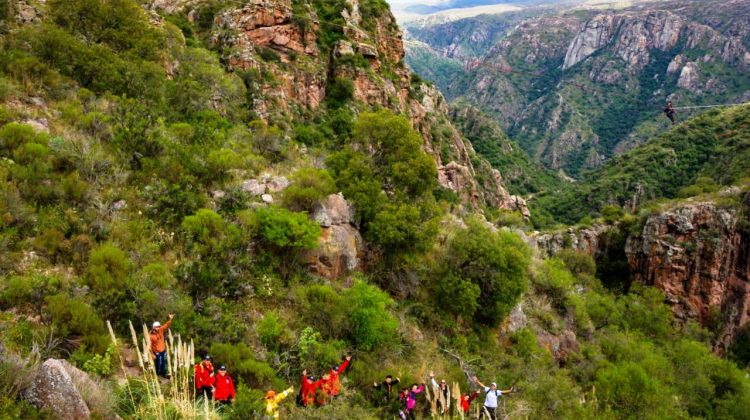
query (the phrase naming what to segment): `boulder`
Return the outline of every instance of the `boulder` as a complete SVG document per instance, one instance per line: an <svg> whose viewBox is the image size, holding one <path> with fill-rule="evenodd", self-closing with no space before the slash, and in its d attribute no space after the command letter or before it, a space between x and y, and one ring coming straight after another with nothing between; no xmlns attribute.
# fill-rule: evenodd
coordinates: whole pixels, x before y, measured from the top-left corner
<svg viewBox="0 0 750 420"><path fill-rule="evenodd" d="M341 193L330 195L315 207L310 217L323 227L318 249L308 252L308 259L311 271L321 276L332 279L339 278L347 275L360 268L360 262L364 253L364 242L360 233L352 223L354 215L353 208L345 199Z"/></svg>
<svg viewBox="0 0 750 420"><path fill-rule="evenodd" d="M290 181L286 177L282 176L271 177L270 181L266 185L267 190L272 193L276 193L284 190L290 185Z"/></svg>
<svg viewBox="0 0 750 420"><path fill-rule="evenodd" d="M332 194L316 206L312 213L311 217L322 227L329 227L333 225L350 224L353 220L353 210L350 204L346 201L341 193L337 194Z"/></svg>
<svg viewBox="0 0 750 420"><path fill-rule="evenodd" d="M256 196L264 194L266 190L266 185L260 182L256 179L251 179L243 182L241 188L246 192L252 195Z"/></svg>
<svg viewBox="0 0 750 420"><path fill-rule="evenodd" d="M263 194L261 197L262 201L265 203L270 204L274 202L273 197L269 194Z"/></svg>
<svg viewBox="0 0 750 420"><path fill-rule="evenodd" d="M316 274L331 279L340 278L349 274L359 268L361 259L364 253L364 242L359 232L354 226L347 224L333 225L329 227L323 227L318 249L310 252L308 259L311 271Z"/></svg>
<svg viewBox="0 0 750 420"><path fill-rule="evenodd" d="M85 419L90 417L90 412L82 396L65 366L64 360L49 359L44 362L35 375L30 386L25 392L25 398L32 404L39 408L51 411L56 419L65 420Z"/></svg>

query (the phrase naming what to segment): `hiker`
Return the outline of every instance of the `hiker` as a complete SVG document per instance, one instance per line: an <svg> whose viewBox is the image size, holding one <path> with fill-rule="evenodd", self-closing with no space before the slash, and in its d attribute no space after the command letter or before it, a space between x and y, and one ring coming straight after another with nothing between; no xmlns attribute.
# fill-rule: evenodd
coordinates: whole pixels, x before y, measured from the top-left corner
<svg viewBox="0 0 750 420"><path fill-rule="evenodd" d="M227 373L226 366L221 365L218 370L218 375L216 375L214 379L215 381L213 394L214 400L221 404L232 404L236 396L234 384L232 378Z"/></svg>
<svg viewBox="0 0 750 420"><path fill-rule="evenodd" d="M416 383L411 386L410 390L406 396L406 406L405 413L408 418L412 420L415 420L415 415L416 403L417 395L423 391L425 387L425 384L417 385Z"/></svg>
<svg viewBox="0 0 750 420"><path fill-rule="evenodd" d="M430 380L436 394L437 400L437 406L439 414L442 415L450 410L450 390L447 384L446 380L443 379L438 385L434 377L434 373L430 371Z"/></svg>
<svg viewBox="0 0 750 420"><path fill-rule="evenodd" d="M401 389L398 395L398 399L400 404L399 411L399 416L401 420L407 420L407 414L406 416L409 389L405 387Z"/></svg>
<svg viewBox="0 0 750 420"><path fill-rule="evenodd" d="M666 107L663 111L664 113L674 126L675 122L676 124L676 118L675 120L676 113L675 109L674 109L672 101L669 101Z"/></svg>
<svg viewBox="0 0 750 420"><path fill-rule="evenodd" d="M289 394L293 393L293 387L290 388L278 394L274 390L269 390L266 394L265 401L266 399L266 405L265 410L267 418L275 419L279 419L279 405Z"/></svg>
<svg viewBox="0 0 750 420"><path fill-rule="evenodd" d="M333 400L341 391L341 385L339 377L346 370L350 363L351 359L351 355L346 355L343 362L338 366L333 366L329 372L323 376L323 381L322 390L324 394L322 400L317 401L322 405Z"/></svg>
<svg viewBox="0 0 750 420"><path fill-rule="evenodd" d="M202 362L195 365L195 378L196 398L203 398L205 396L208 400L212 399L213 388L215 381L214 367L213 367L210 355L203 355Z"/></svg>
<svg viewBox="0 0 750 420"><path fill-rule="evenodd" d="M307 374L306 368L302 373L300 395L299 393L297 404L304 407L312 405L315 401L315 397L317 392L321 387L324 381L323 379L315 380L315 376Z"/></svg>
<svg viewBox="0 0 750 420"><path fill-rule="evenodd" d="M470 406L471 402L476 398L480 391L476 391L470 394L468 393L461 396L461 410L467 415L469 414Z"/></svg>
<svg viewBox="0 0 750 420"><path fill-rule="evenodd" d="M480 382L476 376L473 376L474 381L482 387L485 393L485 399L484 406L482 411L483 415L487 415L492 420L496 420L496 411L498 404L498 399L501 395L513 392L513 389L505 390L499 390L496 383L492 382L489 387L486 386Z"/></svg>
<svg viewBox="0 0 750 420"><path fill-rule="evenodd" d="M399 377L394 380L392 375L387 375L382 383L375 382L373 388L378 392L383 392L382 402L386 404L391 401L392 393L394 386L400 383Z"/></svg>
<svg viewBox="0 0 750 420"><path fill-rule="evenodd" d="M169 319L163 326L159 321L155 321L150 332L150 348L153 354L154 358L155 367L157 375L161 376L167 379L170 378L167 365L166 345L164 337L164 333L170 326L175 314L169 314Z"/></svg>

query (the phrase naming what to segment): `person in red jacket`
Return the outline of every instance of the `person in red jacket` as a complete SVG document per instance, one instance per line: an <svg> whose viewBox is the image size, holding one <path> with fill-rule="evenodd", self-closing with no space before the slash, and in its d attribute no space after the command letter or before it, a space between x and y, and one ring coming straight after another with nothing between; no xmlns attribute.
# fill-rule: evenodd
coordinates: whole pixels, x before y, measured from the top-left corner
<svg viewBox="0 0 750 420"><path fill-rule="evenodd" d="M195 379L196 397L200 399L204 397L204 394L209 400L211 399L215 380L214 368L212 364L210 355L205 355L201 363L195 365Z"/></svg>
<svg viewBox="0 0 750 420"><path fill-rule="evenodd" d="M300 404L303 406L310 406L314 404L315 400L316 394L323 384L324 380L320 379L316 381L313 375L307 375L307 370L305 369L302 373L301 383L300 400Z"/></svg>
<svg viewBox="0 0 750 420"><path fill-rule="evenodd" d="M329 398L328 399L332 401L335 397L341 393L341 385L339 377L343 374L349 365L351 360L351 355L346 355L343 362L338 366L334 366L326 376L324 376L325 381L323 385L324 390Z"/></svg>
<svg viewBox="0 0 750 420"><path fill-rule="evenodd" d="M221 404L231 404L235 398L235 387L232 378L227 374L226 367L223 365L219 367L218 374L215 378L214 391L214 399Z"/></svg>
<svg viewBox="0 0 750 420"><path fill-rule="evenodd" d="M468 415L469 414L470 406L471 402L476 398L479 392L480 391L476 391L474 392L468 395L468 393L461 396L461 408L464 413Z"/></svg>

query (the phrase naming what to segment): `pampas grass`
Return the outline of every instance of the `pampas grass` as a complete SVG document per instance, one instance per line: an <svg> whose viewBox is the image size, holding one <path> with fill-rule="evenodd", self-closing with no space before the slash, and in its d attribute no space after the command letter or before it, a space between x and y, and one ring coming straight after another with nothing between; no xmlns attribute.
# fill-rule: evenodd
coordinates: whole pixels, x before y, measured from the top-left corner
<svg viewBox="0 0 750 420"><path fill-rule="evenodd" d="M125 384L129 407L128 412L132 414L132 418L152 418L158 420L165 420L174 418L187 419L203 419L208 420L220 418L215 409L213 402L206 399L196 400L195 389L192 382L194 355L194 344L191 339L189 343L183 341L179 334L175 337L170 332L166 340L168 372L172 378L165 382L157 375L150 348L150 341L148 327L144 324L142 328L142 337L139 338L132 323L129 323L132 344L138 355L138 365L141 371L141 378L128 378L122 355L118 352L120 367L127 380ZM144 395L136 396L131 386L131 381L137 381L140 388L145 390ZM107 323L112 341L117 346L118 341L109 322Z"/></svg>

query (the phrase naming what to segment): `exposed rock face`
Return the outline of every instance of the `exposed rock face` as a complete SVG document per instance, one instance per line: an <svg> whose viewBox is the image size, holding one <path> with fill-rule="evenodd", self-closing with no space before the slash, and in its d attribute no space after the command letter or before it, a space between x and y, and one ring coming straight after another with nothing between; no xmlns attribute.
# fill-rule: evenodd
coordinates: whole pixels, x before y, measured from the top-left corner
<svg viewBox="0 0 750 420"><path fill-rule="evenodd" d="M308 259L311 271L316 274L331 279L341 278L361 268L361 263L364 253L364 242L358 230L353 224L354 210L341 194L334 194L328 196L312 213L311 218L319 223L322 229L322 234L319 244L319 248L308 253Z"/></svg>
<svg viewBox="0 0 750 420"><path fill-rule="evenodd" d="M540 328L535 328L535 332L537 336L537 341L539 346L548 350L553 356L558 363L562 365L566 363L570 354L577 353L581 350L575 332L571 330L566 330L558 335L554 335Z"/></svg>
<svg viewBox="0 0 750 420"><path fill-rule="evenodd" d="M532 247L537 249L541 258L553 256L567 248L583 252L595 258L601 250L600 243L601 237L615 227L611 225L595 225L590 227L581 229L570 228L563 232L538 234L529 238L528 241Z"/></svg>
<svg viewBox="0 0 750 420"><path fill-rule="evenodd" d="M582 61L598 50L606 45L610 41L614 28L615 19L614 15L608 14L603 14L595 17L586 23L579 34L573 40L566 53L563 66L563 70L567 69Z"/></svg>
<svg viewBox="0 0 750 420"><path fill-rule="evenodd" d="M700 77L698 64L695 62L688 62L682 69L677 85L682 88L695 92L698 90L698 85Z"/></svg>
<svg viewBox="0 0 750 420"><path fill-rule="evenodd" d="M466 205L477 207L490 201L491 205L506 208L520 207L520 201L498 193L504 187L494 182L502 178L489 177L489 192L485 194L484 187L477 184L472 158L474 150L446 120L447 108L444 98L435 87L424 84L413 86L410 72L403 62L404 53L402 35L393 16L389 13L367 17L366 26L357 0L348 0L348 6L340 13L346 23L342 29L346 39L338 41L330 50L322 54L315 34L319 24L314 8L306 4L308 15L301 17L310 23L307 30L296 23L291 0L249 0L240 8L229 9L216 16L213 32L213 42L225 51L228 67L233 70L257 70L272 76L272 80L255 80L254 110L261 119L281 124L293 118L300 111L317 109L325 98L327 86L340 78L352 81L354 99L370 106L380 106L406 116L424 139L424 150L433 156L441 174L440 183L455 191ZM451 133L447 138L436 139L433 135L434 126L446 123ZM339 58L360 54L368 63L368 69ZM263 194L261 186L248 181L243 187L255 195ZM451 151L451 162L442 162L441 152L447 146ZM266 185L265 192L273 191L272 186ZM383 68L389 69L388 76L381 72ZM278 55L277 60L267 49Z"/></svg>
<svg viewBox="0 0 750 420"><path fill-rule="evenodd" d="M750 234L742 230L737 210L723 209L711 203L698 203L680 206L649 218L640 236L628 238L626 250L633 280L638 282L656 287L664 291L675 315L684 320L708 321L712 311L720 310L725 318L714 349L719 352L725 351L731 343L738 330L750 321Z"/></svg>
<svg viewBox="0 0 750 420"><path fill-rule="evenodd" d="M30 387L25 391L25 398L31 403L38 407L50 410L58 420L76 420L90 417L90 412L84 400L65 367L64 361L53 359L47 359L42 365L33 380Z"/></svg>

